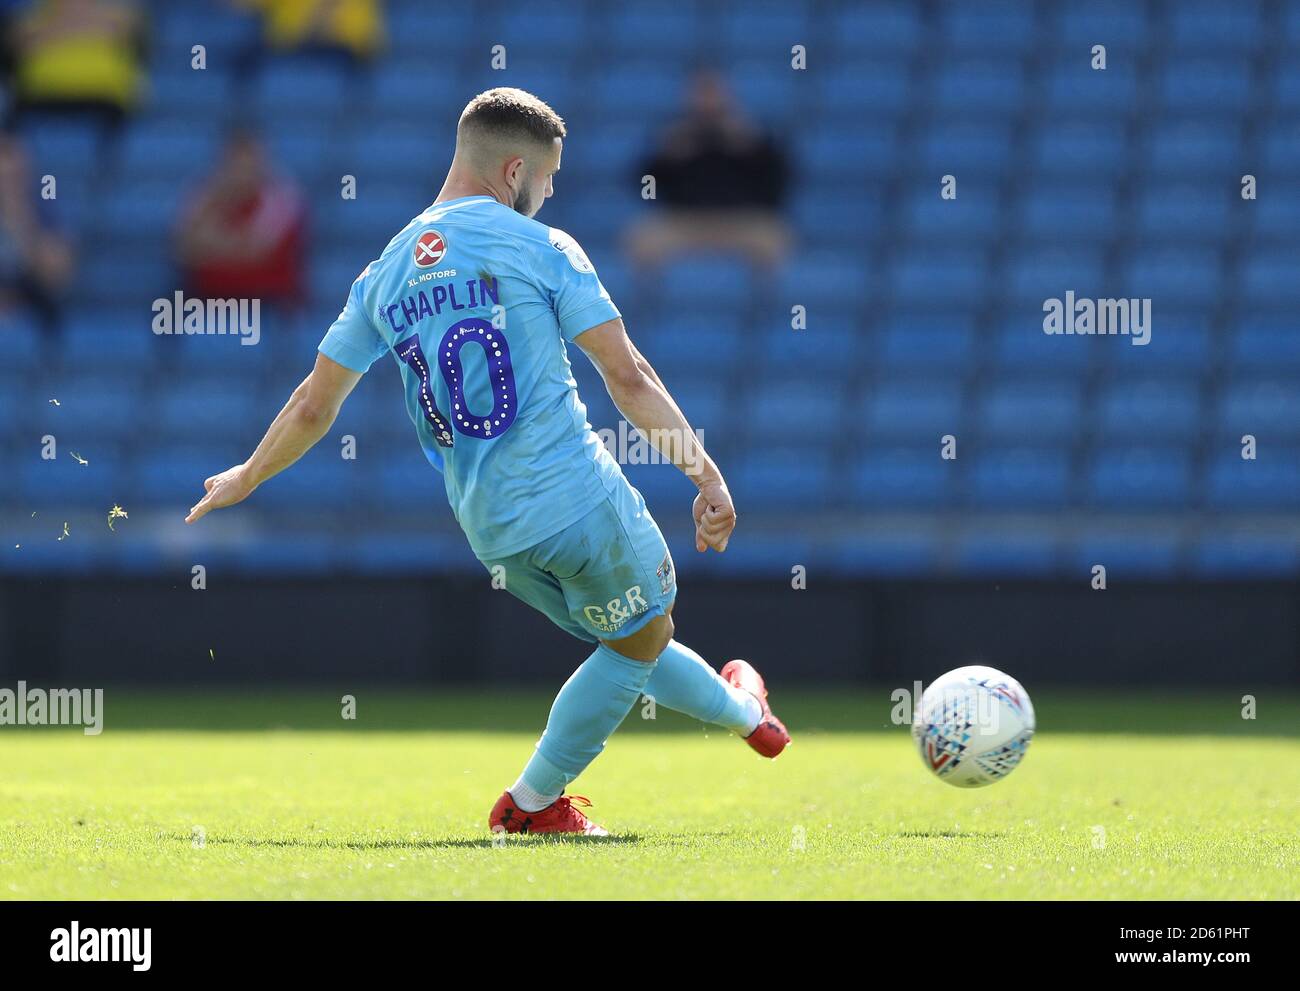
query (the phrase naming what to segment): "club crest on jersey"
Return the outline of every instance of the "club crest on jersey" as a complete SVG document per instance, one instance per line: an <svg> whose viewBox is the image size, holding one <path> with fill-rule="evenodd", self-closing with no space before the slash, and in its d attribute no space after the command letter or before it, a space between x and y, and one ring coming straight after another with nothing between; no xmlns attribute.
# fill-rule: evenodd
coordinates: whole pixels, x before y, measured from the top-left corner
<svg viewBox="0 0 1300 991"><path fill-rule="evenodd" d="M447 252L447 244L445 239L438 230L430 229L421 234L415 244L413 254L414 263L419 268L429 268L440 263Z"/></svg>

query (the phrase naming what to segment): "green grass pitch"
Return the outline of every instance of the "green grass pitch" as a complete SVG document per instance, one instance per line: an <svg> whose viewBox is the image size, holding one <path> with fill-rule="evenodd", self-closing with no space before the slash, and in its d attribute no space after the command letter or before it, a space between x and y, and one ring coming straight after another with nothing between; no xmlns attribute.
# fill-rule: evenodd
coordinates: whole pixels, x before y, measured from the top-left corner
<svg viewBox="0 0 1300 991"><path fill-rule="evenodd" d="M129 899L716 898L1296 899L1300 890L1300 699L1261 693L1257 720L1242 720L1236 696L1088 698L1068 693L1035 695L1040 729L1024 763L1006 782L968 792L942 784L923 769L906 728L889 726L887 690L776 698L795 745L775 763L762 760L736 738L661 709L651 721L634 712L573 790L594 799L593 817L619 836L607 841L514 836L494 845L485 827L486 812L531 751L549 704L549 697L357 692L357 720L340 718L340 693L185 697L108 691L103 735L85 738L78 729L0 727L0 897L12 899Z"/></svg>

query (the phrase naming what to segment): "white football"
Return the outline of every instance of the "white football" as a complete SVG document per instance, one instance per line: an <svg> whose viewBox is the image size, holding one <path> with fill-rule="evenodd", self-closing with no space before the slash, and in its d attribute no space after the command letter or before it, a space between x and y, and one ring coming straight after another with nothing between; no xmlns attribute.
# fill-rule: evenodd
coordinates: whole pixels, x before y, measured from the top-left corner
<svg viewBox="0 0 1300 991"><path fill-rule="evenodd" d="M1006 777L1021 762L1035 730L1035 712L1028 694L1016 680L992 667L973 665L951 670L925 688L913 719L913 736L925 765L940 779L957 787L982 787Z"/></svg>

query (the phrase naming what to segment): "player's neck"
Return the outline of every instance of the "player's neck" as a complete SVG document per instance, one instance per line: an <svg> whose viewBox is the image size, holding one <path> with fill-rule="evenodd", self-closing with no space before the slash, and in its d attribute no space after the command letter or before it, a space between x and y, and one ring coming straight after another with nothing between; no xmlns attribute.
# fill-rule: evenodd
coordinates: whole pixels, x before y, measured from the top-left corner
<svg viewBox="0 0 1300 991"><path fill-rule="evenodd" d="M474 175L462 173L453 168L434 202L439 203L471 196L489 196L504 205L510 205L502 193L492 188L491 184Z"/></svg>

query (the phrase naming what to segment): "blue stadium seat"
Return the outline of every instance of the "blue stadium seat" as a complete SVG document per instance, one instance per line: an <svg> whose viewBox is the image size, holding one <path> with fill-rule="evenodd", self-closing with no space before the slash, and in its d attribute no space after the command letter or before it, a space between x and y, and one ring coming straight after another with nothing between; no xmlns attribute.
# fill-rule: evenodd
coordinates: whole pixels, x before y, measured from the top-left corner
<svg viewBox="0 0 1300 991"><path fill-rule="evenodd" d="M839 190L808 188L797 193L790 213L798 231L814 232L819 245L830 247L838 244L849 251L860 244L864 235L880 227L883 209L880 198L866 190L857 189L847 197Z"/></svg>
<svg viewBox="0 0 1300 991"><path fill-rule="evenodd" d="M958 434L966 424L963 383L959 380L936 380L928 376L924 380L912 382L891 380L866 388L858 417L870 439L886 441L913 438L937 444L939 438L946 434Z"/></svg>
<svg viewBox="0 0 1300 991"><path fill-rule="evenodd" d="M887 271L891 291L898 300L910 304L926 303L931 305L958 304L973 305L983 300L990 291L986 259L982 252L940 248L928 250L905 250L889 264Z"/></svg>
<svg viewBox="0 0 1300 991"><path fill-rule="evenodd" d="M1088 498L1098 506L1138 511L1184 505L1190 502L1192 491L1191 459L1186 452L1169 447L1147 448L1132 446L1121 448L1108 448L1101 451L1090 464L1086 487Z"/></svg>
<svg viewBox="0 0 1300 991"><path fill-rule="evenodd" d="M810 445L824 442L841 431L845 413L843 387L839 382L823 378L795 379L782 376L756 380L751 383L741 411L743 420L751 430L768 437L775 443L792 442L796 438L806 438Z"/></svg>
<svg viewBox="0 0 1300 991"><path fill-rule="evenodd" d="M748 54L783 55L788 59L791 45L809 37L811 24L808 12L800 6L766 0L758 0L742 7L722 8L720 14L720 30L716 40L734 50L741 50Z"/></svg>
<svg viewBox="0 0 1300 991"><path fill-rule="evenodd" d="M1018 62L1003 59L996 61L964 61L942 66L935 79L934 103L938 111L947 114L1005 116L1019 106L1023 98L1024 84L1023 73Z"/></svg>
<svg viewBox="0 0 1300 991"><path fill-rule="evenodd" d="M1093 526L1072 539L1064 557L1064 566L1081 578L1092 578L1092 568L1098 565L1105 567L1108 582L1123 582L1133 579L1167 578L1176 576L1183 565L1185 550L1182 539L1176 534L1158 534L1145 528L1137 531L1118 528L1101 528Z"/></svg>
<svg viewBox="0 0 1300 991"><path fill-rule="evenodd" d="M606 120L615 121L631 106L635 106L639 115L648 120L663 119L683 109L686 82L677 68L658 61L631 61L612 66L601 74L600 83L590 95L594 111Z"/></svg>
<svg viewBox="0 0 1300 991"><path fill-rule="evenodd" d="M422 532L413 539L410 533L395 535L367 533L357 535L356 539L344 539L337 548L341 561L347 569L358 574L389 576L400 574L459 573L476 577L484 572L483 566L473 555L461 533L436 533Z"/></svg>
<svg viewBox="0 0 1300 991"><path fill-rule="evenodd" d="M1138 87L1136 74L1130 65L1109 63L1105 69L1093 69L1091 65L1091 46L1103 38L1109 44L1114 36L1108 33L1092 37L1091 41L1071 51L1070 60L1051 66L1046 83L1046 101L1053 121L1063 117L1112 119L1130 114L1138 104Z"/></svg>
<svg viewBox="0 0 1300 991"><path fill-rule="evenodd" d="M920 46L925 38L926 30L920 10L913 4L895 0L885 2L846 6L834 12L831 34L832 43L842 52L860 55L863 48L884 53L892 57L911 52Z"/></svg>
<svg viewBox="0 0 1300 991"><path fill-rule="evenodd" d="M1009 296L1016 301L1037 309L1040 329L1043 312L1042 303L1049 299L1064 299L1067 291L1073 288L1079 297L1088 295L1091 288L1101 286L1104 270L1102 252L1088 245L1074 248L1027 248L1010 257L1006 289Z"/></svg>
<svg viewBox="0 0 1300 991"><path fill-rule="evenodd" d="M665 297L672 300L674 307L730 310L743 306L753 291L753 273L747 264L740 260L726 255L701 253L677 255L664 267L662 274L662 291Z"/></svg>
<svg viewBox="0 0 1300 991"><path fill-rule="evenodd" d="M839 489L831 485L835 477L828 454L804 447L791 448L778 446L796 439L795 431L782 429L774 433L738 461L736 469L728 474L728 483L739 505L751 505L756 510L790 509L811 510L828 506ZM824 423L809 428L815 431L828 429Z"/></svg>
<svg viewBox="0 0 1300 991"><path fill-rule="evenodd" d="M934 368L966 368L972 360L975 346L974 328L970 318L961 316L917 316L899 315L887 319L883 326L883 347L879 357L886 365Z"/></svg>
<svg viewBox="0 0 1300 991"><path fill-rule="evenodd" d="M817 88L815 99L818 106L832 119L838 119L840 129L855 129L862 126L864 118L896 118L906 110L913 98L908 64L900 60L877 60L859 61L846 59L827 66L817 66L814 78Z"/></svg>
<svg viewBox="0 0 1300 991"><path fill-rule="evenodd" d="M485 63L490 56L490 28L494 25L478 8L441 6L432 17L426 5L418 3L392 4L386 15L388 43L396 55L422 55L435 68L440 65L448 69L458 64L466 50L475 50L476 60L480 57Z"/></svg>
<svg viewBox="0 0 1300 991"><path fill-rule="evenodd" d="M1255 46L1262 39L1263 27L1258 6L1253 0L1236 0L1230 5L1216 3L1211 0L1178 4L1171 11L1171 39L1178 48L1216 52L1227 49L1244 50Z"/></svg>
<svg viewBox="0 0 1300 991"><path fill-rule="evenodd" d="M618 55L639 57L654 54L671 59L687 58L707 37L700 25L700 18L694 4L666 2L625 7L613 6L606 12L607 22L601 26L602 37L607 38Z"/></svg>
<svg viewBox="0 0 1300 991"><path fill-rule="evenodd" d="M892 507L909 509L933 508L951 504L960 486L961 462L944 460L940 456L940 442L937 436L930 441L907 447L891 447L873 448L860 455L853 467L850 492L853 506L864 508Z"/></svg>
<svg viewBox="0 0 1300 991"><path fill-rule="evenodd" d="M178 446L168 446L149 451L134 459L130 466L133 493L129 505L165 506L173 505L187 509L202 497L204 480L247 458L248 450L230 442L213 443L211 439L196 436L192 442Z"/></svg>
<svg viewBox="0 0 1300 991"><path fill-rule="evenodd" d="M792 70L784 74L772 72L772 61L767 59L738 62L730 67L727 73L729 84L741 106L745 107L748 115L764 126L773 129L784 128L801 113L801 108L816 95L815 82L809 78L806 72ZM780 38L771 45L777 58L785 58L788 62L790 45Z"/></svg>
<svg viewBox="0 0 1300 991"><path fill-rule="evenodd" d="M997 510L1028 509L1045 509L1065 505L1071 498L1072 465L1069 452L1061 447L1028 446L996 447L981 445L972 453L961 452L969 459L968 500L972 505Z"/></svg>
<svg viewBox="0 0 1300 991"><path fill-rule="evenodd" d="M247 383L225 377L204 379L192 378L170 382L158 392L151 418L155 429L164 436L182 438L191 443L202 442L216 438L230 440L240 438L254 443L269 413Z"/></svg>
<svg viewBox="0 0 1300 991"><path fill-rule="evenodd" d="M1210 463L1206 482L1207 502L1210 507L1227 512L1238 512L1262 509L1293 512L1300 508L1300 448L1280 445L1266 437L1257 449L1255 460L1243 459L1240 447L1222 453Z"/></svg>
<svg viewBox="0 0 1300 991"><path fill-rule="evenodd" d="M1210 248L1167 247L1161 249L1131 252L1123 274L1121 287L1125 295L1134 298L1152 298L1153 311L1163 311L1167 302L1182 306L1199 304L1210 305L1220 297L1223 287L1223 270L1218 251Z"/></svg>
<svg viewBox="0 0 1300 991"><path fill-rule="evenodd" d="M1043 538L1015 533L983 533L964 536L958 540L953 555L956 571L969 575L1017 577L1040 576L1054 573L1059 567L1056 539L1050 536Z"/></svg>
<svg viewBox="0 0 1300 991"><path fill-rule="evenodd" d="M862 342L861 331L848 321L814 315L804 330L794 330L787 325L778 325L755 342L760 349L763 366L768 372L779 369L781 374L795 377L826 376L829 381L843 381L846 371L859 363L859 346Z"/></svg>
<svg viewBox="0 0 1300 991"><path fill-rule="evenodd" d="M193 183L203 176L217 162L219 146L217 130L194 120L156 119L137 122L124 137L119 160L121 167L138 180L159 180L170 185Z"/></svg>
<svg viewBox="0 0 1300 991"><path fill-rule="evenodd" d="M1094 339L1099 359L1112 368L1131 369L1134 374L1183 374L1207 369L1217 357L1217 339L1211 333L1203 313L1187 314L1172 309L1162 300L1156 300L1152 306L1150 335L1147 345L1139 345L1134 342L1140 338L1119 336Z"/></svg>
<svg viewBox="0 0 1300 991"><path fill-rule="evenodd" d="M39 328L32 316L19 311L0 314L0 368L9 369L16 371L34 366L41 358L45 345Z"/></svg>
<svg viewBox="0 0 1300 991"><path fill-rule="evenodd" d="M1072 241L1084 242L1104 240L1112 236L1117 217L1116 194L1112 188L1102 186L1062 185L1061 181L1041 182L1027 194L1022 204L1022 232L1029 239L1056 244Z"/></svg>
<svg viewBox="0 0 1300 991"><path fill-rule="evenodd" d="M506 45L509 66L513 69L515 62L509 55L520 50L528 57L536 58L547 55L565 62L581 58L597 39L603 40L596 31L596 21L581 6L559 0L536 0L525 7L499 11L488 20L488 33L496 44Z"/></svg>
<svg viewBox="0 0 1300 991"><path fill-rule="evenodd" d="M47 520L51 529L49 540L54 542L61 533L62 520L50 515L61 509L66 513L71 506L83 511L86 507L102 504L105 517L114 500L123 501L121 494L126 490L121 451L118 445L105 442L92 448L66 436L60 440L57 459L46 461L39 457L39 448L33 445L18 466L17 491L29 513L37 510L39 519ZM72 456L74 451L88 463L82 464Z"/></svg>
<svg viewBox="0 0 1300 991"><path fill-rule="evenodd" d="M1092 45L1102 43L1099 39L1103 39L1108 51L1115 50L1124 52L1144 46L1148 42L1149 23L1144 7L1125 0L1096 0L1087 4L1062 5L1059 9L1058 36L1065 49L1090 51Z"/></svg>
<svg viewBox="0 0 1300 991"><path fill-rule="evenodd" d="M842 573L895 577L932 575L939 566L942 548L939 538L932 533L922 531L903 533L894 531L886 534L851 537L837 542L831 549L826 565Z"/></svg>
<svg viewBox="0 0 1300 991"><path fill-rule="evenodd" d="M1166 66L1160 79L1160 93L1163 104L1175 113L1218 114L1239 114L1253 103L1253 77L1251 65L1247 61L1216 59L1190 59L1176 61Z"/></svg>
<svg viewBox="0 0 1300 991"><path fill-rule="evenodd" d="M219 56L209 58L207 68L202 70L191 69L188 58L182 62L170 61L154 64L150 70L151 109L161 116L174 121L182 122L198 117L211 121L214 126L233 119L232 108L236 101L237 87L236 75L229 61Z"/></svg>
<svg viewBox="0 0 1300 991"><path fill-rule="evenodd" d="M959 195L953 200L943 200L936 190L912 193L906 205L906 221L911 235L947 243L957 243L990 240L998 235L1004 212L999 196L990 190L977 188L972 184L959 186Z"/></svg>
<svg viewBox="0 0 1300 991"><path fill-rule="evenodd" d="M962 194L961 180L965 177L988 175L1002 175L1010 166L1014 149L1008 129L989 122L978 124L963 122L931 128L923 132L914 160L913 168L930 178L937 198L939 192L938 177L949 173L958 178L958 199Z"/></svg>
<svg viewBox="0 0 1300 991"><path fill-rule="evenodd" d="M1192 566L1195 574L1203 577L1232 580L1243 579L1293 578L1300 574L1300 551L1294 541L1278 540L1275 536L1229 533L1210 533L1201 538L1194 549Z"/></svg>
<svg viewBox="0 0 1300 991"><path fill-rule="evenodd" d="M1030 146L1033 167L1046 175L1061 175L1082 176L1094 182L1099 178L1121 174L1128 168L1131 153L1129 140L1122 125L1111 120L1091 121L1068 120L1057 123L1049 123L1034 133Z"/></svg>
<svg viewBox="0 0 1300 991"><path fill-rule="evenodd" d="M1138 210L1140 233L1154 242L1220 241L1228 235L1233 218L1229 190L1223 183L1173 184L1166 182L1154 182L1140 196Z"/></svg>
<svg viewBox="0 0 1300 991"><path fill-rule="evenodd" d="M654 366L662 370L674 369L697 371L710 366L720 366L742 352L742 336L738 318L732 314L682 313L671 311L644 328L630 329L630 334ZM743 352L753 351L753 341L744 341Z"/></svg>
<svg viewBox="0 0 1300 991"><path fill-rule="evenodd" d="M107 235L115 241L138 235L140 231L147 230L156 240L159 232L170 231L178 218L181 205L192 190L181 184L160 179L127 182L105 201L101 218Z"/></svg>
<svg viewBox="0 0 1300 991"><path fill-rule="evenodd" d="M1282 242L1288 241L1300 227L1300 191L1284 189L1270 189L1263 198L1249 205L1254 221L1254 232L1261 239L1275 239ZM1300 144L1297 144L1295 150L1300 154Z"/></svg>
<svg viewBox="0 0 1300 991"><path fill-rule="evenodd" d="M1201 429L1202 406L1200 392L1195 381L1180 379L1154 379L1150 380L1122 380L1106 385L1099 398L1097 427L1111 443L1130 442L1144 438L1177 437L1192 441Z"/></svg>
<svg viewBox="0 0 1300 991"><path fill-rule="evenodd" d="M777 289L783 304L806 306L810 315L818 311L820 304L829 304L842 308L861 303L873 290L874 274L859 255L801 249L792 255L782 266L777 276Z"/></svg>
<svg viewBox="0 0 1300 991"><path fill-rule="evenodd" d="M813 130L798 145L800 175L807 181L803 194L838 194L842 203L845 199L844 189L820 189L820 181L851 179L855 181L866 175L885 175L897 166L898 142L894 125L890 123L865 124L860 122L849 125L833 122ZM864 191L856 188L852 193L851 200L860 200Z"/></svg>
<svg viewBox="0 0 1300 991"><path fill-rule="evenodd" d="M993 385L979 397L976 407L976 422L986 437L1002 441L1034 438L1040 440L1073 438L1083 422L1083 409L1078 385L1068 380L1048 381L1035 379L1027 381L1004 381Z"/></svg>
<svg viewBox="0 0 1300 991"><path fill-rule="evenodd" d="M1035 19L1033 5L1023 0L993 0L974 6L953 2L944 4L940 17L939 31L944 44L951 49L973 48L979 51L1019 52L1027 50L1033 43L1035 36Z"/></svg>
<svg viewBox="0 0 1300 991"><path fill-rule="evenodd" d="M1283 180L1272 184L1275 192L1286 194L1285 177L1300 153L1300 123L1296 120L1279 120L1275 118L1269 133L1260 136L1259 161L1263 167L1260 171L1268 175L1275 175ZM1258 202L1251 206L1260 206Z"/></svg>
<svg viewBox="0 0 1300 991"><path fill-rule="evenodd" d="M1267 373L1289 369L1300 373L1300 335L1287 320L1280 318L1261 320L1257 318L1241 324L1230 337L1230 360L1235 368Z"/></svg>
<svg viewBox="0 0 1300 991"><path fill-rule="evenodd" d="M1242 296L1247 303L1256 305L1291 306L1300 301L1300 280L1295 277L1300 268L1300 254L1291 248L1254 251L1245 258L1239 278Z"/></svg>
<svg viewBox="0 0 1300 991"><path fill-rule="evenodd" d="M296 509L306 504L337 509L359 508L364 504L361 497L363 487L371 484L371 466L365 465L359 460L344 460L340 455L341 448L336 444L320 445L294 465L292 471L284 472L260 486L256 494L260 505L270 508Z"/></svg>
<svg viewBox="0 0 1300 991"><path fill-rule="evenodd" d="M236 571L292 575L315 572L334 573L343 559L341 542L331 533L287 533L283 531L273 531L266 540L236 545L230 556L230 567ZM274 485L278 478L267 485Z"/></svg>
<svg viewBox="0 0 1300 991"><path fill-rule="evenodd" d="M318 115L336 112L351 106L360 99L356 77L342 64L333 60L317 59L309 55L290 55L273 59L264 65L255 80L251 112L264 119L284 117L286 110L293 110L289 117L299 119L304 115Z"/></svg>
<svg viewBox="0 0 1300 991"><path fill-rule="evenodd" d="M1300 435L1300 383L1293 379L1247 379L1229 383L1222 392L1215 413L1215 425L1224 436L1238 438L1246 434L1255 435L1261 442L1275 438L1295 438Z"/></svg>
<svg viewBox="0 0 1300 991"><path fill-rule="evenodd" d="M1240 125L1235 118L1224 117L1211 122L1200 119L1175 123L1162 123L1154 126L1147 135L1146 150L1147 167L1158 174L1184 177L1190 174L1203 174L1209 176L1227 173L1241 165L1243 158Z"/></svg>
<svg viewBox="0 0 1300 991"><path fill-rule="evenodd" d="M995 355L998 366L1019 372L1035 370L1082 373L1097 360L1099 343L1095 338L1071 335L1051 335L1044 333L1042 323L1044 315L1039 306L1027 305L1022 320L997 330Z"/></svg>

